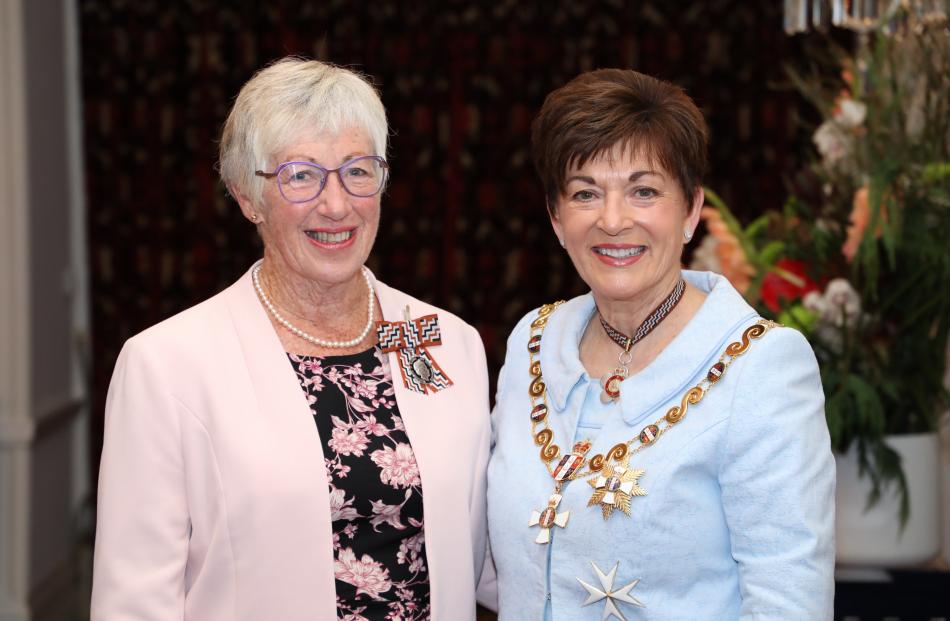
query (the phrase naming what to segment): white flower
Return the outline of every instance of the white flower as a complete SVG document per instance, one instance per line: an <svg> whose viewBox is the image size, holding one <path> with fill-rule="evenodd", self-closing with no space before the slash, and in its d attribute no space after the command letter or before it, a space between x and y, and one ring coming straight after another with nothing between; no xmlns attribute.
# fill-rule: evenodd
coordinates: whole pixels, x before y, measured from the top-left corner
<svg viewBox="0 0 950 621"><path fill-rule="evenodd" d="M834 117L834 121L844 129L854 129L862 125L866 117L866 104L850 99L844 99L839 102L839 108L837 113Z"/></svg>
<svg viewBox="0 0 950 621"><path fill-rule="evenodd" d="M822 123L813 135L813 141L827 166L834 166L850 153L852 138L845 133L840 125L831 119Z"/></svg>
<svg viewBox="0 0 950 621"><path fill-rule="evenodd" d="M860 296L846 279L838 278L829 282L823 295L827 309L827 313L831 315L825 318L827 322L840 327L846 322L851 326L861 317L861 303Z"/></svg>
<svg viewBox="0 0 950 621"><path fill-rule="evenodd" d="M838 106L832 118L822 123L814 133L813 140L826 166L832 167L840 163L853 152L854 134L856 129L863 125L866 117L867 108L864 103L848 98L839 101Z"/></svg>
<svg viewBox="0 0 950 621"><path fill-rule="evenodd" d="M807 310L813 313L817 317L822 317L825 313L827 305L823 296L818 291L811 291L802 298L802 306Z"/></svg>
<svg viewBox="0 0 950 621"><path fill-rule="evenodd" d="M861 305L860 295L846 279L839 278L829 281L823 293L811 292L805 295L802 300L803 307L817 316L815 328L815 334L818 340L823 343L834 352L840 352L844 342L842 330L846 325L850 330L862 321L863 315Z"/></svg>

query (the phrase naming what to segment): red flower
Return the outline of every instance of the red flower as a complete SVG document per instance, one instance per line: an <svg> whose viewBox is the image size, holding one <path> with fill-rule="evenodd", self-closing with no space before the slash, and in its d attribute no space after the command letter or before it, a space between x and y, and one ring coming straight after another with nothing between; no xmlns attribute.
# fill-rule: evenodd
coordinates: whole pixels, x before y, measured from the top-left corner
<svg viewBox="0 0 950 621"><path fill-rule="evenodd" d="M819 290L818 286L808 278L805 272L805 262L785 258L776 263L777 272L772 270L764 277L761 289L761 298L766 307L776 313L780 312L782 307L781 301L792 302L802 298L809 292Z"/></svg>

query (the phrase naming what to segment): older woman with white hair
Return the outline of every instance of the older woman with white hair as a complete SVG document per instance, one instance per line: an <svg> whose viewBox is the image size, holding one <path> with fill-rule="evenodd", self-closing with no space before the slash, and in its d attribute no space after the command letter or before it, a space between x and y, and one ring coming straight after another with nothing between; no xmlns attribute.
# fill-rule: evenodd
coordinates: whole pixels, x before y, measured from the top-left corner
<svg viewBox="0 0 950 621"><path fill-rule="evenodd" d="M263 258L226 291L129 339L118 358L108 397L100 482L92 609L92 619L181 620L474 619L475 585L483 567L485 543L485 473L490 437L484 349L476 331L455 316L383 285L364 267L378 230L381 194L388 178L386 114L374 88L354 72L320 62L288 57L259 72L242 88L225 125L220 148L221 178L263 240Z"/></svg>

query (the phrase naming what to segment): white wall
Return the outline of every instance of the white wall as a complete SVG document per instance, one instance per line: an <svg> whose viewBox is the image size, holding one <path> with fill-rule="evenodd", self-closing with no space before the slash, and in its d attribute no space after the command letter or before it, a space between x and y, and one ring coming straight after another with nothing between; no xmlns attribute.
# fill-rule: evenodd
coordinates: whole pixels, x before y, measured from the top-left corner
<svg viewBox="0 0 950 621"><path fill-rule="evenodd" d="M24 60L22 13L19 0L0 0L0 84L5 85L0 91L0 291L4 292L0 302L0 388L0 621L22 621L27 619L28 577L28 555L29 451L33 430L30 406L29 281L28 211L27 206Z"/></svg>
<svg viewBox="0 0 950 621"><path fill-rule="evenodd" d="M71 589L75 571L73 525L78 503L89 492L85 443L88 414L77 352L77 334L87 331L88 295L86 285L80 101L76 11L72 0L0 0L0 157L0 621L18 621L42 617L42 607Z"/></svg>

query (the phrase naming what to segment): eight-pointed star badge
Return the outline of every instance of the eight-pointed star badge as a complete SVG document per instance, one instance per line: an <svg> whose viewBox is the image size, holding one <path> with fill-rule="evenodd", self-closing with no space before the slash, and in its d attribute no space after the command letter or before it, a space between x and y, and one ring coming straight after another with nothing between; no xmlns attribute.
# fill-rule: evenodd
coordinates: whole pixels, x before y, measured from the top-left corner
<svg viewBox="0 0 950 621"><path fill-rule="evenodd" d="M609 572L605 575L595 563L590 561L600 583L601 589L589 584L577 577L578 582L586 589L588 596L582 607L606 599L601 621L605 621L614 616L622 621L627 621L617 606L615 602L623 602L643 608L645 605L628 593L640 582L639 578L616 590L612 589L619 565L619 560Z"/></svg>
<svg viewBox="0 0 950 621"><path fill-rule="evenodd" d="M587 480L594 490L588 503L588 507L600 504L604 520L608 519L616 507L622 510L626 515L630 515L630 501L632 496L645 496L647 492L637 485L637 480L644 474L644 470L629 468L626 458L621 463L615 466L606 464L598 475Z"/></svg>

